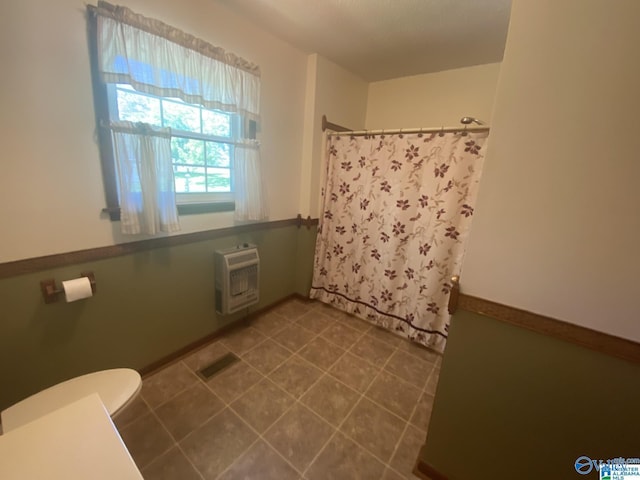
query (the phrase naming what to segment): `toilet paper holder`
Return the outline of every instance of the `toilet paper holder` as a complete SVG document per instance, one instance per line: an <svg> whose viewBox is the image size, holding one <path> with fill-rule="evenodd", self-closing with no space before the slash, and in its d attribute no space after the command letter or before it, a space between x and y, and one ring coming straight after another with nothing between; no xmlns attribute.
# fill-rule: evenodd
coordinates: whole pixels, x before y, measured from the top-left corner
<svg viewBox="0 0 640 480"><path fill-rule="evenodd" d="M46 303L52 303L57 301L59 294L64 292L64 288L58 288L55 283L55 279L48 279L40 282L41 289L45 304ZM79 277L87 277L90 282L92 293L96 294L96 282L94 273L90 271L85 272L81 272Z"/></svg>

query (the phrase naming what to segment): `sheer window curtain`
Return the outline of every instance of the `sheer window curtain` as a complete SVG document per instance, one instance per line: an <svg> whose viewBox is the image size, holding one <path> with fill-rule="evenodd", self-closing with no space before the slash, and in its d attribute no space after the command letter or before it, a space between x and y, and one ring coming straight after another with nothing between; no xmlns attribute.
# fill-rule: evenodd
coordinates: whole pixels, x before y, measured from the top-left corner
<svg viewBox="0 0 640 480"><path fill-rule="evenodd" d="M259 143L255 141L247 141L240 144L236 145L234 158L235 202L235 219L241 221L259 221L268 218L268 209L265 195L266 193L264 185L260 158Z"/></svg>
<svg viewBox="0 0 640 480"><path fill-rule="evenodd" d="M94 12L97 16L98 68L102 82L128 84L139 91L158 96L179 98L188 103L199 104L207 108L240 114L244 120L260 123L260 71L258 66L231 53L159 21L134 13L130 9L100 1ZM238 206L235 215L236 220L262 220L267 218L266 195L262 179L258 142L239 141L234 149L235 197ZM170 173L173 182L173 171L165 168L153 175L138 175L143 184L152 179L162 184L154 186L148 190L164 190ZM175 210L175 197L167 194L163 199L163 205L172 202ZM120 190L120 197L136 198L135 194ZM151 131L148 127L139 135L146 136ZM168 219L157 211L152 216ZM118 163L128 164L130 160L126 159ZM120 181L121 187L129 182ZM152 138L160 138L155 133ZM123 223L123 233L127 233Z"/></svg>
<svg viewBox="0 0 640 480"><path fill-rule="evenodd" d="M171 134L169 128L154 128L145 124L136 124L129 122L113 122L111 126L120 196L121 212L121 229L123 234L156 234L160 232L174 232L180 230L175 199L175 187L171 154Z"/></svg>

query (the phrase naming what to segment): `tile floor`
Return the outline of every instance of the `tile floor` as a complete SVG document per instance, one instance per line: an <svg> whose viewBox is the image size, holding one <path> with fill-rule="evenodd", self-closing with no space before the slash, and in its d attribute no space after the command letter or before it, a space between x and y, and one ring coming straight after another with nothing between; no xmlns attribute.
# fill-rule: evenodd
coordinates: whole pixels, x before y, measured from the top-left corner
<svg viewBox="0 0 640 480"><path fill-rule="evenodd" d="M146 480L163 479L195 480L208 479L324 480L329 479L391 479L414 478L411 472L419 450L425 439L440 366L439 355L365 322L319 303L292 299L267 312L247 326L234 331L144 380L141 394L132 405L115 420L124 441ZM205 382L193 373L230 350L242 359Z"/></svg>

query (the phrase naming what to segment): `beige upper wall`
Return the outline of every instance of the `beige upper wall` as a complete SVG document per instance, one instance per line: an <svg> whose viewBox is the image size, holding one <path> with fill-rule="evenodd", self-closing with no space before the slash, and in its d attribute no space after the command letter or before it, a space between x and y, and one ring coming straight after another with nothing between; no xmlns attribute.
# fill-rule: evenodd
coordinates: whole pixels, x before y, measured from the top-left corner
<svg viewBox="0 0 640 480"><path fill-rule="evenodd" d="M3 67L0 89L0 120L2 147L2 172L0 176L0 224L3 230L0 245L0 262L139 240L140 236L124 237L119 234L119 223L113 223L99 213L105 204L97 145L94 140L95 125L84 13L85 2L78 0L25 0L0 3L0 55ZM300 181L300 156L302 151L307 55L259 29L246 20L232 13L219 3L208 0L122 0L118 2L146 16L154 17L231 51L260 65L262 72L262 153L270 206L270 219L293 218L298 212ZM182 233L233 225L231 213L181 216Z"/></svg>
<svg viewBox="0 0 640 480"><path fill-rule="evenodd" d="M457 69L428 74L412 76L370 83L366 119L366 128L370 129L451 126L459 125L460 119L464 116L473 116L490 124L500 66L499 62L485 65Z"/></svg>
<svg viewBox="0 0 640 480"><path fill-rule="evenodd" d="M640 241L640 196L637 133L640 98L637 87L640 76L640 57L636 51L640 41L640 2L629 0L606 2L598 0L531 1L515 0L512 7L511 25L497 93L490 141L469 245L461 277L463 292L638 341L640 337L637 300L640 296L638 245Z"/></svg>
<svg viewBox="0 0 640 480"><path fill-rule="evenodd" d="M305 131L303 145L302 178L300 193L300 209L303 216L318 217L321 208L320 201L320 191L323 178L324 159L323 154L323 141L324 137L321 127L322 116L326 115L329 121L355 129L364 129L367 101L368 83L356 75L317 54L312 54L308 59L305 123Z"/></svg>

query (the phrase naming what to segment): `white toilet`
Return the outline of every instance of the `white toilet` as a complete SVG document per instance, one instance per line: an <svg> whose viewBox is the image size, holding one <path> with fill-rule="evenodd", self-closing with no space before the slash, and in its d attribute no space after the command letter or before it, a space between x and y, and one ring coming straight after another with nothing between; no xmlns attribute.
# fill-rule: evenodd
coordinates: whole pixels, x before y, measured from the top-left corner
<svg viewBox="0 0 640 480"><path fill-rule="evenodd" d="M17 403L1 412L2 430L6 433L93 393L97 393L109 414L112 418L122 411L138 394L143 384L139 373L132 369L120 368L100 371L73 378L53 386L35 394Z"/></svg>

